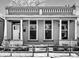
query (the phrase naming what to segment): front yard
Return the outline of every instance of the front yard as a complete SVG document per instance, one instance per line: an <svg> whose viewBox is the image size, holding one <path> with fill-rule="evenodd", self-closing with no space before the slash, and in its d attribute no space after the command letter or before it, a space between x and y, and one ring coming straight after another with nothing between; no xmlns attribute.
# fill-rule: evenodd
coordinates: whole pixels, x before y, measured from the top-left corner
<svg viewBox="0 0 79 59"><path fill-rule="evenodd" d="M4 56L11 57L12 56L13 57L17 56L28 57L35 57L40 56L45 57L49 56L47 57L53 57L66 56L70 56L70 55L75 57L76 55L76 57L79 56L79 52L77 51L72 51L72 47L70 51L70 47L68 50L67 48L69 47L65 48L67 47L63 48L65 47L54 47L40 46L35 47L37 46L26 46L24 47L12 47L6 48L4 47L0 47L0 56Z"/></svg>

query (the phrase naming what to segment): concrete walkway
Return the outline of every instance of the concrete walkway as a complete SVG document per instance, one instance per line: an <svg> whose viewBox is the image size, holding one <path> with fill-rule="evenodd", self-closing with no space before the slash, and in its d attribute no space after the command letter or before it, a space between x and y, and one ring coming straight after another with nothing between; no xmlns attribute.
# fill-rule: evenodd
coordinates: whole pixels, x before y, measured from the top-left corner
<svg viewBox="0 0 79 59"><path fill-rule="evenodd" d="M38 57L47 57L47 53L34 53L34 56L33 53L0 53L0 57L4 57L2 56L7 57L16 57L14 56L19 57L33 57L31 56ZM49 57L56 57L65 56L69 56L69 53L49 53ZM78 55L74 53L72 53L71 56L76 57L78 57Z"/></svg>

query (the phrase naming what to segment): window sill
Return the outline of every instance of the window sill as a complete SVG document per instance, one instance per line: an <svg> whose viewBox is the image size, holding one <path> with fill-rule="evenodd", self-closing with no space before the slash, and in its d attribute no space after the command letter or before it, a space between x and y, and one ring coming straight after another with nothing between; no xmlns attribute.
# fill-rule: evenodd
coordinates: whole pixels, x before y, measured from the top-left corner
<svg viewBox="0 0 79 59"><path fill-rule="evenodd" d="M9 40L12 41L24 41L22 40ZM7 39L6 41L8 41Z"/></svg>
<svg viewBox="0 0 79 59"><path fill-rule="evenodd" d="M60 39L63 40L70 40L68 39Z"/></svg>
<svg viewBox="0 0 79 59"><path fill-rule="evenodd" d="M42 40L45 42L53 42L54 40L49 39L47 40Z"/></svg>
<svg viewBox="0 0 79 59"><path fill-rule="evenodd" d="M38 42L38 40L28 40L28 42Z"/></svg>
<svg viewBox="0 0 79 59"><path fill-rule="evenodd" d="M13 41L24 41L22 40L10 40Z"/></svg>

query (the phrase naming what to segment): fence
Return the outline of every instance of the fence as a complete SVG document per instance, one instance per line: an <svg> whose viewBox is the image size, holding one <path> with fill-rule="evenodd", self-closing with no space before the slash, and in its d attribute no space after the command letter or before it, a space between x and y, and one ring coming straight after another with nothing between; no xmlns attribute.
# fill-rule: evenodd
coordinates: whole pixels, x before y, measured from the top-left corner
<svg viewBox="0 0 79 59"><path fill-rule="evenodd" d="M45 53L45 56L49 57L50 55L50 53L59 53L64 54L62 53L66 54L67 52L68 56L71 56L72 53L74 53L78 55L78 51L79 47L77 46L73 47L69 46L24 46L20 47L8 47L10 48L0 47L1 52L0 50L0 56L7 56L9 57L13 56L11 57L18 55L16 56L21 56L34 57L36 53L36 56L39 52L42 56L43 53ZM76 49L78 50L73 50ZM6 53L7 53L7 54L6 55Z"/></svg>

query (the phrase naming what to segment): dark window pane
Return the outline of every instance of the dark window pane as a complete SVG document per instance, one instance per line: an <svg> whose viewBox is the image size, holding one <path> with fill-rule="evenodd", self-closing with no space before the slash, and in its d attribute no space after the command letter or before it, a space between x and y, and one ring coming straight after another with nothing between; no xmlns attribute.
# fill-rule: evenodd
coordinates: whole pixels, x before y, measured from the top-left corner
<svg viewBox="0 0 79 59"><path fill-rule="evenodd" d="M62 24L62 28L64 31L64 26Z"/></svg>
<svg viewBox="0 0 79 59"><path fill-rule="evenodd" d="M68 24L68 21L62 21L62 24Z"/></svg>
<svg viewBox="0 0 79 59"><path fill-rule="evenodd" d="M46 30L45 33L45 39L51 39L51 31L50 30Z"/></svg>
<svg viewBox="0 0 79 59"><path fill-rule="evenodd" d="M45 26L46 31L47 30L51 29L51 25L47 24Z"/></svg>
<svg viewBox="0 0 79 59"><path fill-rule="evenodd" d="M49 20L45 21L45 24L51 24L51 22L52 21Z"/></svg>
<svg viewBox="0 0 79 59"><path fill-rule="evenodd" d="M67 30L68 29L68 25L66 24L62 24L62 30Z"/></svg>
<svg viewBox="0 0 79 59"><path fill-rule="evenodd" d="M34 21L30 21L30 24L36 24L36 21L32 20Z"/></svg>
<svg viewBox="0 0 79 59"><path fill-rule="evenodd" d="M68 39L68 32L67 31L63 31L62 34L62 39Z"/></svg>
<svg viewBox="0 0 79 59"><path fill-rule="evenodd" d="M36 25L30 25L30 30L36 30Z"/></svg>
<svg viewBox="0 0 79 59"><path fill-rule="evenodd" d="M14 25L14 30L16 30L15 27Z"/></svg>
<svg viewBox="0 0 79 59"><path fill-rule="evenodd" d="M62 21L62 28L63 30L68 29L68 21Z"/></svg>
<svg viewBox="0 0 79 59"><path fill-rule="evenodd" d="M23 32L26 32L26 29L23 29Z"/></svg>
<svg viewBox="0 0 79 59"><path fill-rule="evenodd" d="M30 31L30 39L36 39L36 31Z"/></svg>

